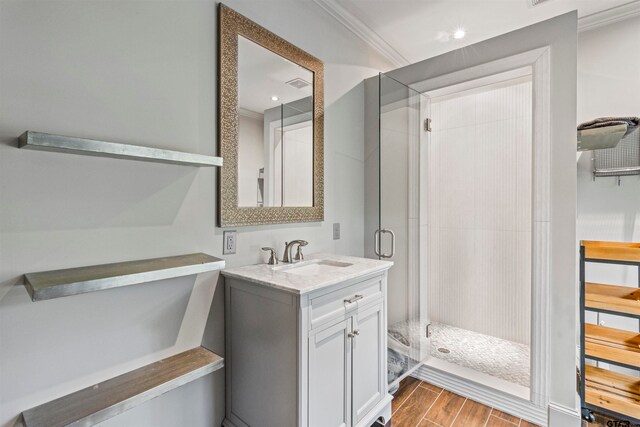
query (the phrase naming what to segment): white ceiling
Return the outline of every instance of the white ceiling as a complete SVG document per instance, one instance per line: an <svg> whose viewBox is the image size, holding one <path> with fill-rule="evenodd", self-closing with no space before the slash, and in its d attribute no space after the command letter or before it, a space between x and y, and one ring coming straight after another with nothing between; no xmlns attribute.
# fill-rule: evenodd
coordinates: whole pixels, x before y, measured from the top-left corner
<svg viewBox="0 0 640 427"><path fill-rule="evenodd" d="M593 24L594 14L599 14L599 22L617 17L640 13L640 0L546 0L536 6L530 6L530 0L315 0L319 5L354 32L378 49L397 66L415 62L526 26L572 10L578 10L581 27ZM464 39L456 40L450 36L459 27L465 28L467 34Z"/></svg>
<svg viewBox="0 0 640 427"><path fill-rule="evenodd" d="M243 37L239 37L238 44L238 100L240 108L259 114L263 114L265 110L312 95L312 86L308 86L302 89L298 89L285 83L296 78L300 78L313 84L313 73L306 69L293 63L257 44ZM278 101L271 100L272 96L278 96Z"/></svg>

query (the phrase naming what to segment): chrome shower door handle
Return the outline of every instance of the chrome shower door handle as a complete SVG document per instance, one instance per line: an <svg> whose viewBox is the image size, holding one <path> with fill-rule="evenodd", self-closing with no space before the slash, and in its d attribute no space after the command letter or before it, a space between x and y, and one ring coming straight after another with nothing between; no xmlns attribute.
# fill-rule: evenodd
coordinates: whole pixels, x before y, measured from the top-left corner
<svg viewBox="0 0 640 427"><path fill-rule="evenodd" d="M383 254L382 257L385 258L392 258L395 254L396 243L395 234L392 230L388 229L383 229L382 228L381 233L387 233L391 235L391 250L390 254Z"/></svg>
<svg viewBox="0 0 640 427"><path fill-rule="evenodd" d="M374 238L374 248L375 254L381 258L392 258L395 253L395 234L392 230L388 229L380 229L375 231ZM380 250L380 244L381 234L386 234L391 234L391 251L389 254L381 253Z"/></svg>

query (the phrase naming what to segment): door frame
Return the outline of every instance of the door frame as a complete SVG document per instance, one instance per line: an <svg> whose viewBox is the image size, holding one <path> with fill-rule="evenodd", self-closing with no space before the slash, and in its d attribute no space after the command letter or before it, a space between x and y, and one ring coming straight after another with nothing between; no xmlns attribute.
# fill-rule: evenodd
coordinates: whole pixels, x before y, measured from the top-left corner
<svg viewBox="0 0 640 427"><path fill-rule="evenodd" d="M542 223L539 231L550 236L547 252L533 255L553 260L548 265L548 292L546 313L541 313L542 318L547 324L544 329L548 331L548 357L541 368L547 372L546 383L548 406L545 410L522 398L518 405L524 418L542 425L563 425L580 427L579 399L576 389L577 348L578 342L578 285L577 276L578 256L576 234L576 138L577 14L575 10L528 26L400 68L384 73L388 76L411 85L417 82L456 72L462 68L477 66L541 48L548 48L547 74L548 82L552 89L549 94L553 117L548 128L539 130L551 135L551 147L547 167L553 183L545 198L551 201L548 216ZM379 118L377 108L378 89L376 80L365 80L365 118L367 125L365 144L365 184L365 213L371 208L371 215L365 215L365 226L373 232L377 216L378 196L376 192L379 156L374 143L379 137L377 125ZM490 393L478 387L468 393L469 397L486 401ZM365 233L365 254L371 256L373 244ZM493 399L496 408L504 410L518 409L505 404L500 406L498 400Z"/></svg>
<svg viewBox="0 0 640 427"><path fill-rule="evenodd" d="M410 87L420 92L425 92L524 68L529 68L532 76L532 99L533 103L532 132L533 166L532 171L532 229L531 286L532 290L531 321L530 393L528 400L499 391L492 393L492 398L504 403L504 408L522 413L539 422L546 421L546 409L549 402L548 382L549 378L549 312L550 248L551 170L550 166L551 140L551 109L550 46L544 46L487 63L467 68L410 85ZM447 388L461 389L469 392L469 381L464 379L444 381L442 373L428 372L430 367L426 366L417 371L426 374L430 379L439 378ZM419 253L420 246L419 239L409 239L410 252ZM489 387L479 385L476 399L482 400L482 395L486 396ZM419 205L419 194L410 191L410 206ZM414 299L414 306L419 304L419 300ZM421 294L427 290L419 289ZM419 305L413 310L420 310Z"/></svg>

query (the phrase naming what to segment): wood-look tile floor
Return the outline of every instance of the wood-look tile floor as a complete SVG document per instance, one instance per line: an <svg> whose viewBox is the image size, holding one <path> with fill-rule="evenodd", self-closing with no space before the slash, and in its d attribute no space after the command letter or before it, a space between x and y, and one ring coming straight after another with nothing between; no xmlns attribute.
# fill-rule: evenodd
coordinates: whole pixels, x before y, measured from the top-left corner
<svg viewBox="0 0 640 427"><path fill-rule="evenodd" d="M392 408L393 414L390 426L395 427L515 427L535 427L536 425L527 421L455 394L441 388L412 377L408 377L401 382L392 402ZM612 419L596 414L596 423L583 422L583 427L605 427L619 424L609 423Z"/></svg>
<svg viewBox="0 0 640 427"><path fill-rule="evenodd" d="M401 383L392 403L393 416L391 422L391 427L512 427L516 426L531 427L536 425L529 422L445 390L441 388L408 376Z"/></svg>

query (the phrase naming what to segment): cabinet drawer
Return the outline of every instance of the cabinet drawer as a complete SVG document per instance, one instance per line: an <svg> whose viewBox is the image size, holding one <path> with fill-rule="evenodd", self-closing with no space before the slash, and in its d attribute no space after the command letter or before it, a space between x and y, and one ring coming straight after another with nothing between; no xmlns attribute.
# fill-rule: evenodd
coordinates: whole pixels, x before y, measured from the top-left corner
<svg viewBox="0 0 640 427"><path fill-rule="evenodd" d="M341 317L352 311L377 299L381 299L383 295L383 284L384 276L378 276L346 287L326 294L311 298L310 303L310 309L311 329Z"/></svg>

